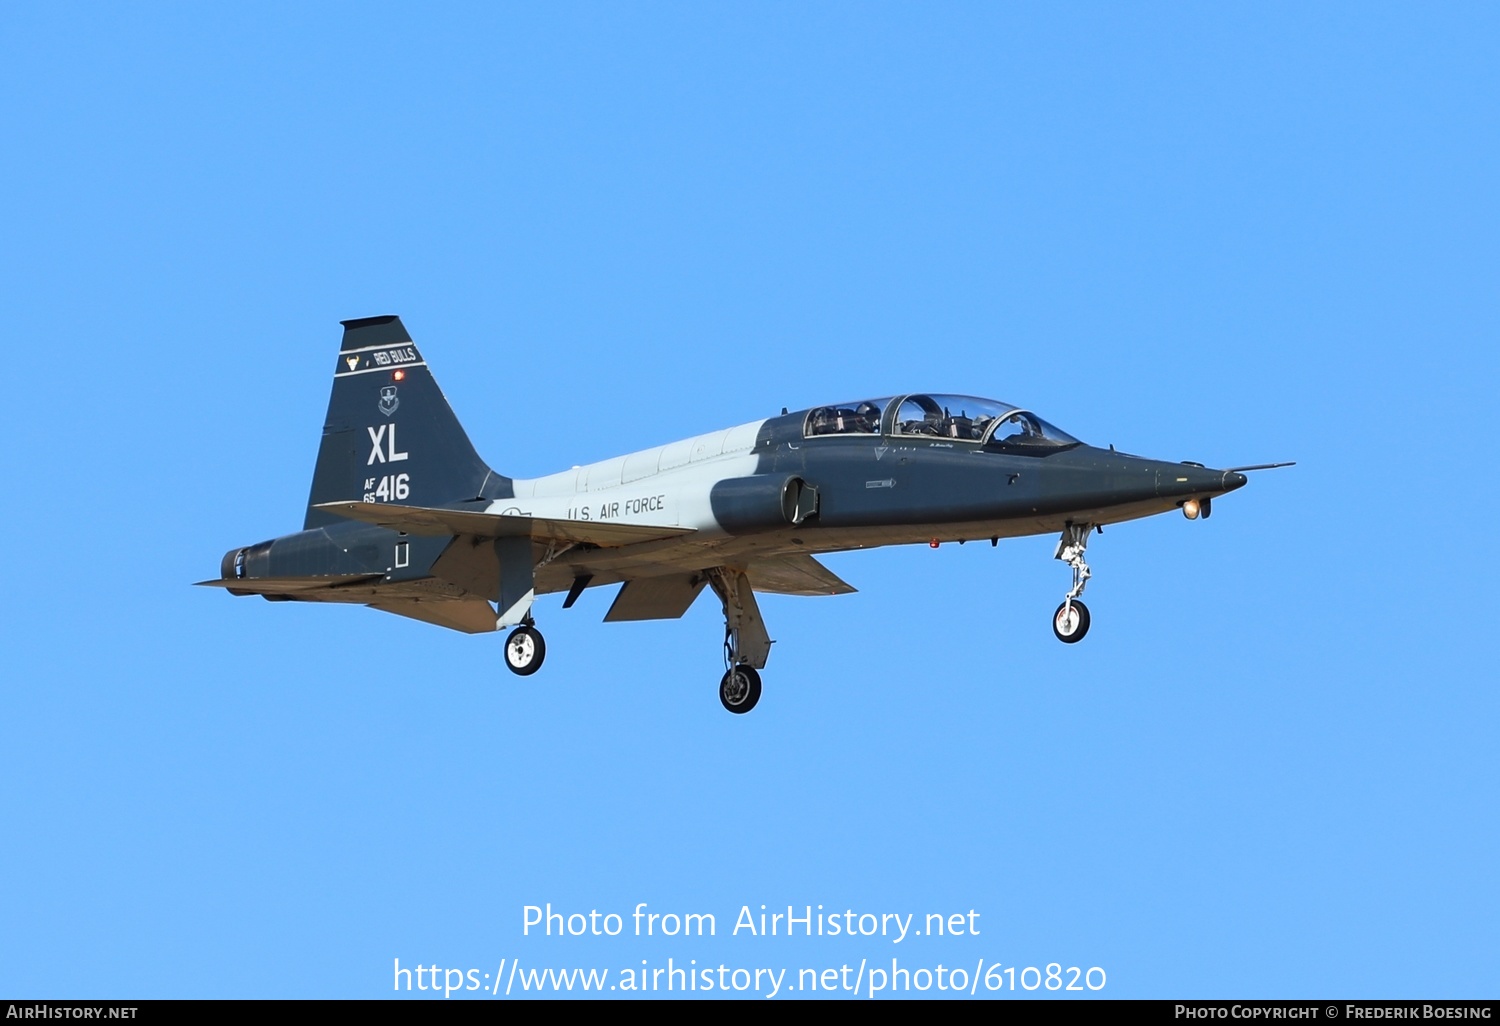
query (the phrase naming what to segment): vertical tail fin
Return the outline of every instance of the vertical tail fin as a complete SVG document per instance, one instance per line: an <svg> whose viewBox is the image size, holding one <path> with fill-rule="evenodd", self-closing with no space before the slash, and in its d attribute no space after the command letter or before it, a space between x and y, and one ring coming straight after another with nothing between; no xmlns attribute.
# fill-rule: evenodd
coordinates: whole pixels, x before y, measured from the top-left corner
<svg viewBox="0 0 1500 1026"><path fill-rule="evenodd" d="M398 316L384 316L346 321L303 529L342 521L339 517L313 508L320 503L353 500L435 506L470 499L509 496L510 480L494 473L478 455Z"/></svg>

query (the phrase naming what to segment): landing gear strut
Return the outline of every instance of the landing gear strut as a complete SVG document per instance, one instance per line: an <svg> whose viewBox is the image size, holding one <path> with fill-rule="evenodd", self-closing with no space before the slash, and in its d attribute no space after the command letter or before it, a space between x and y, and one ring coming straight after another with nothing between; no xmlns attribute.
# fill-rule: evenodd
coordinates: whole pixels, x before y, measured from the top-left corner
<svg viewBox="0 0 1500 1026"><path fill-rule="evenodd" d="M726 671L719 685L720 700L725 709L736 714L746 713L755 707L761 695L762 685L757 670L765 666L772 642L767 633L746 574L730 568L715 568L708 571L709 581L723 604L726 626L724 648Z"/></svg>
<svg viewBox="0 0 1500 1026"><path fill-rule="evenodd" d="M522 676L528 676L540 669L545 657L545 642L539 630L529 620L513 630L506 641L504 651L506 664L513 673Z"/></svg>
<svg viewBox="0 0 1500 1026"><path fill-rule="evenodd" d="M532 543L528 536L494 538L493 545L498 565L497 630L514 626L505 643L503 656L510 670L519 676L528 676L540 669L545 657L545 644L530 612L535 596L534 572L537 565L544 565L555 557L554 547L550 547L540 564L533 562Z"/></svg>
<svg viewBox="0 0 1500 1026"><path fill-rule="evenodd" d="M1087 633L1091 623L1088 608L1079 600L1092 573L1084 557L1087 544L1094 525L1068 523L1065 528L1054 557L1067 563L1072 570L1073 585L1056 611L1053 618L1054 635L1061 641L1070 644L1080 641Z"/></svg>

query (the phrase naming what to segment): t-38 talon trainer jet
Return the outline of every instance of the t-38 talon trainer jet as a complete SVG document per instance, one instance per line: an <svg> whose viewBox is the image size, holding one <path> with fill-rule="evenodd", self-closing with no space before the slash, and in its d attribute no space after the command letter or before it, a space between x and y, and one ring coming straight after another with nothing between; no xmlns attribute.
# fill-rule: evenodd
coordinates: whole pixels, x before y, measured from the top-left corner
<svg viewBox="0 0 1500 1026"><path fill-rule="evenodd" d="M681 618L707 584L722 603L726 627L720 701L729 712L747 713L759 699L771 644L755 594L838 595L856 590L815 560L814 554L889 545L991 539L1058 532L1057 557L1072 569L1072 585L1052 618L1060 641L1076 643L1089 631L1089 612L1080 599L1091 572L1083 556L1092 531L1109 524L1180 509L1190 520L1211 515L1213 498L1245 485L1244 471L1286 464L1216 470L1198 464L1157 461L1085 445L1026 409L975 397L924 393L821 406L761 420L531 480L502 477L480 459L399 318L387 316L346 321L303 530L225 554L219 579L200 583L271 600L357 603L472 634L512 628L503 650L510 670L526 676L541 667L546 648L532 616L536 595L565 591L565 610L589 587L622 583L606 621Z"/></svg>

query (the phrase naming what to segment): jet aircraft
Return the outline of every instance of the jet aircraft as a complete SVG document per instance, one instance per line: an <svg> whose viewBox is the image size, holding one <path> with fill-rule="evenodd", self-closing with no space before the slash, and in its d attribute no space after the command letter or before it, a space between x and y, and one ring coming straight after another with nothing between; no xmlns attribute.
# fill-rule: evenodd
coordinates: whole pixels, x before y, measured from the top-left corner
<svg viewBox="0 0 1500 1026"><path fill-rule="evenodd" d="M606 622L679 618L708 586L724 608L726 670L718 687L724 709L745 714L757 704L771 643L755 594L838 595L856 590L816 560L816 554L903 544L939 544L1052 533L1061 536L1054 556L1072 570L1071 586L1051 619L1056 638L1075 644L1090 630L1090 612L1080 599L1091 573L1084 556L1091 534L1107 525L1180 509L1190 520L1211 516L1213 499L1246 484L1245 472L1289 463L1212 470L1199 464L1148 459L1086 445L1029 410L974 396L919 393L816 406L529 480L503 477L479 457L398 316L346 320L302 531L227 552L218 579L199 583L270 600L356 603L471 634L510 630L503 652L510 670L528 676L542 666L546 648L533 616L535 596L564 591L564 610L587 588L620 583Z"/></svg>

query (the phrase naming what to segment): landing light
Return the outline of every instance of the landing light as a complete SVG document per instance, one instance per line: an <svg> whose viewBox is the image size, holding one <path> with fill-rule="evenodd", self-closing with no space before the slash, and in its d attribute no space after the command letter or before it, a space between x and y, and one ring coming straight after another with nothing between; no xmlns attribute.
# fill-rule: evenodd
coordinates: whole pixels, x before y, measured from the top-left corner
<svg viewBox="0 0 1500 1026"><path fill-rule="evenodd" d="M1200 504L1198 500L1194 499L1189 499L1182 506L1183 512L1186 518L1190 520L1197 519L1200 513Z"/></svg>

